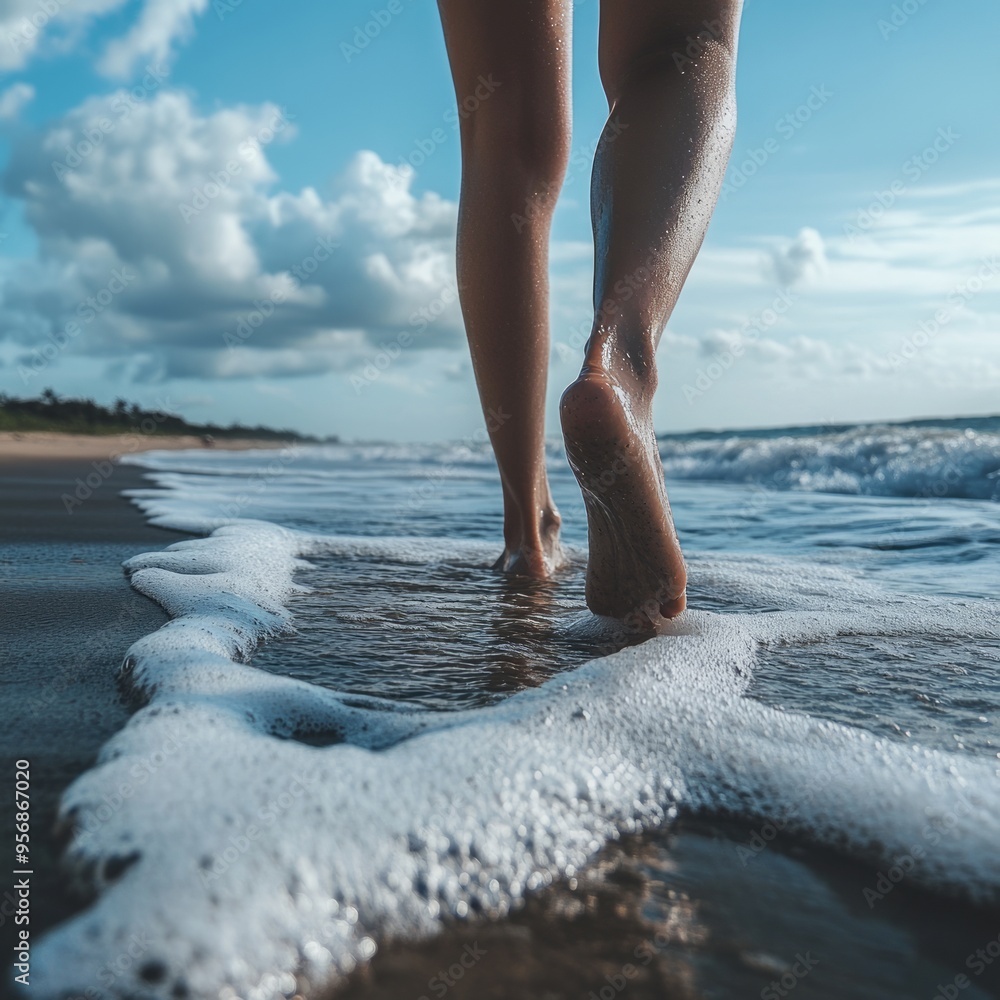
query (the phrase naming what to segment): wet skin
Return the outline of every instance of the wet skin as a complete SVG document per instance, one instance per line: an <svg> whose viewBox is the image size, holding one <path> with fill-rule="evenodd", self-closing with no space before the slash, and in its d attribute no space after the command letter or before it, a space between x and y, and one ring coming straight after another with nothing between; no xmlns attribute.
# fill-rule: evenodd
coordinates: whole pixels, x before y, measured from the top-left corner
<svg viewBox="0 0 1000 1000"><path fill-rule="evenodd" d="M596 151L591 188L591 210L595 244L594 321L580 376L564 393L559 408L567 456L583 492L589 527L587 605L597 614L654 623L685 609L685 565L672 520L652 423L657 344L704 238L721 186L735 131L734 73L741 0L602 0L598 60L610 113ZM544 406L549 353L548 246L553 212L570 152L570 0L513 0L503 3L438 0L459 106L485 77L496 83L492 93L461 121L462 173L457 252L459 291L476 381L501 477L504 502L504 549L496 568L544 579L563 562L558 540L560 520L549 491L544 452Z"/></svg>

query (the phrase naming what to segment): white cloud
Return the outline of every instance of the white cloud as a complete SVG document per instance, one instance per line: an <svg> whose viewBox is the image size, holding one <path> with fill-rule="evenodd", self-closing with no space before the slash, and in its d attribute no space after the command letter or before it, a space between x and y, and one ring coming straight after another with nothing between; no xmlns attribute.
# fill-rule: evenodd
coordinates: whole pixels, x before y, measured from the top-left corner
<svg viewBox="0 0 1000 1000"><path fill-rule="evenodd" d="M0 72L21 69L49 43L52 47L69 45L83 33L94 19L124 6L125 0L0 0Z"/></svg>
<svg viewBox="0 0 1000 1000"><path fill-rule="evenodd" d="M673 348L685 350L692 350L696 348L698 344L697 340L690 336L683 334L679 334L668 329L663 332L660 342L660 347Z"/></svg>
<svg viewBox="0 0 1000 1000"><path fill-rule="evenodd" d="M0 121L13 121L17 119L21 111L35 97L35 88L27 83L19 82L12 85L0 93Z"/></svg>
<svg viewBox="0 0 1000 1000"><path fill-rule="evenodd" d="M752 336L736 330L713 330L698 340L699 357L697 364L700 368L715 361L725 369L755 365L806 380L831 380L846 376L868 377L894 370L888 354L849 343L832 343L826 340L799 334L783 339L767 336Z"/></svg>
<svg viewBox="0 0 1000 1000"><path fill-rule="evenodd" d="M194 18L205 10L209 0L147 0L138 18L124 36L109 43L99 63L99 69L103 74L116 78L127 78L138 61L146 60L159 64L170 60L176 42L187 40L193 33Z"/></svg>
<svg viewBox="0 0 1000 1000"><path fill-rule="evenodd" d="M592 261L594 252L593 243L589 241L553 240L550 246L550 262L556 264L579 261Z"/></svg>
<svg viewBox="0 0 1000 1000"><path fill-rule="evenodd" d="M0 71L20 70L33 58L46 52L70 49L85 35L95 21L126 6L129 0L0 0ZM126 77L141 59L168 62L176 45L192 35L194 18L205 10L209 0L146 0L137 19L125 35L108 43L99 64L99 70L106 75L118 78Z"/></svg>
<svg viewBox="0 0 1000 1000"><path fill-rule="evenodd" d="M794 241L782 248L772 251L771 260L771 269L776 280L781 286L790 287L816 278L826 270L826 253L823 239L819 232L812 228L806 227L801 229Z"/></svg>
<svg viewBox="0 0 1000 1000"><path fill-rule="evenodd" d="M453 245L457 206L432 193L412 194L413 169L384 164L374 152L357 153L329 198L308 187L298 192L273 191L278 179L267 158L267 146L294 133L285 113L274 105L233 107L200 116L184 93L162 90L123 114L116 110L116 94L88 100L42 132L19 139L2 182L7 194L24 201L24 217L39 239L39 258L8 271L0 308L0 335L28 347L29 361L74 319L90 316L57 357L78 353L113 359L132 356L132 377L150 380L180 375L222 378L308 374L350 366L395 337L410 350L459 344L462 326L454 286ZM85 305L95 295L99 309Z"/></svg>

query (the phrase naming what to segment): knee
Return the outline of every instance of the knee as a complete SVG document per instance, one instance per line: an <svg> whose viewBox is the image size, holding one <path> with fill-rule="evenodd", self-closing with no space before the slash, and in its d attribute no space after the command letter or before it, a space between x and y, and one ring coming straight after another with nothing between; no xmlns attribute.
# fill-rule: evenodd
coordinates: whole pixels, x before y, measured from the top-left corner
<svg viewBox="0 0 1000 1000"><path fill-rule="evenodd" d="M570 112L564 99L543 100L536 94L528 93L512 84L504 93L501 88L462 123L463 156L495 169L502 182L517 186L529 197L535 194L546 197L558 191L566 171L570 152Z"/></svg>
<svg viewBox="0 0 1000 1000"><path fill-rule="evenodd" d="M628 88L654 78L664 79L691 80L707 72L717 76L722 73L731 87L735 73L736 39L734 30L722 20L712 20L688 27L678 27L658 33L633 46L611 52L602 51L599 60L600 76L609 104L613 106Z"/></svg>

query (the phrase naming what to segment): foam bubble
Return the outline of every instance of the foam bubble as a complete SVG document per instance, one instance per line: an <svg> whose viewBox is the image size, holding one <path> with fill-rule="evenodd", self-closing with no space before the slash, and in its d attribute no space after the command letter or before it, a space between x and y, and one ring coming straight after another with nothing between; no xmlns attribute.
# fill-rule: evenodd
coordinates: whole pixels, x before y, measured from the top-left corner
<svg viewBox="0 0 1000 1000"><path fill-rule="evenodd" d="M577 668L491 707L451 712L412 711L390 702L342 695L256 669L244 662L256 643L287 628L294 572L309 555L375 553L398 561L479 560L494 554L481 544L424 539L321 538L259 522L238 522L129 562L133 583L175 617L130 648L123 671L123 682L144 705L63 798L62 815L75 826L68 863L99 892L91 908L45 936L35 955L35 988L41 997L92 988L109 961L125 953L137 933L147 942L141 958L114 979L104 996L218 995L224 988L248 998L268 998L336 980L371 955L380 939L433 935L443 916L505 913L528 892L583 866L608 839L669 822L681 810L726 811L764 819L780 817L803 836L888 866L926 841L928 823L947 831L909 874L916 882L996 902L1000 888L1000 799L996 763L888 742L856 729L773 709L745 697L759 645L841 634L999 636L996 605L937 607L920 599L883 595L836 568L809 569L776 560L693 560L692 575L749 591L786 610L770 614L685 613L659 637ZM342 742L311 746L315 732Z"/></svg>
<svg viewBox="0 0 1000 1000"><path fill-rule="evenodd" d="M846 428L704 434L666 436L660 439L660 453L668 478L757 484L771 489L881 496L1000 500L1000 422L995 418L972 418L966 422L860 425ZM431 466L436 477L459 471L467 477L479 469L492 474L496 464L485 440L455 443L391 444L333 444L293 447L295 467L318 479L334 477L370 463L392 465L398 477L426 475ZM125 457L124 461L172 474L219 471L217 458L209 451L153 452ZM274 452L249 451L227 458L227 474L236 475L274 464ZM545 449L553 470L566 471L562 441L549 440Z"/></svg>
<svg viewBox="0 0 1000 1000"><path fill-rule="evenodd" d="M934 428L902 425L870 425L829 432L745 434L727 436L663 439L659 447L668 478L759 483L767 488L883 496L1000 500L1000 432L950 426Z"/></svg>

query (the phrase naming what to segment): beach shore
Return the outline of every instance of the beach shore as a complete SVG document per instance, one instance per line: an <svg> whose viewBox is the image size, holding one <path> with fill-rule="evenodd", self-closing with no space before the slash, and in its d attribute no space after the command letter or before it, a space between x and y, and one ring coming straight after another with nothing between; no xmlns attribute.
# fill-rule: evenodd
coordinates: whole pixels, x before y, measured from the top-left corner
<svg viewBox="0 0 1000 1000"><path fill-rule="evenodd" d="M450 1000L514 997L520 1000L580 1000L624 996L631 1000L782 995L769 989L802 954L816 959L817 970L801 988L801 997L931 997L937 983L950 984L973 949L996 938L995 914L903 884L873 911L863 893L876 882L876 868L814 847L764 826L709 817L608 845L587 869L531 897L519 912L497 922L453 921L432 941L388 943L336 993L336 1000L384 1000L448 994ZM119 448L121 440L25 434L0 450L0 574L5 586L4 642L0 646L0 679L14 718L0 733L7 774L17 758L30 760L32 795L33 935L70 916L88 902L73 893L70 874L61 862L68 832L56 824L59 798L76 777L93 766L99 751L139 706L125 702L116 681L117 667L130 644L167 621L162 609L130 588L120 564L135 554L165 547L188 536L149 525L121 491L150 485L141 467L114 463L88 498L67 508L65 499ZM990 966L963 996L988 997L1000 989L1000 962ZM9 830L13 822L13 796L0 803L0 825ZM147 440L156 447L191 447L191 438ZM311 1000L334 1000L321 990ZM279 447L256 442L243 447Z"/></svg>
<svg viewBox="0 0 1000 1000"><path fill-rule="evenodd" d="M287 442L271 439L215 439L210 445L204 438L192 435L174 436L155 436L139 433L100 435L88 435L38 431L24 432L0 431L0 475L6 474L6 464L12 460L106 460L150 450L200 449L210 447L225 450L271 449L283 447Z"/></svg>
<svg viewBox="0 0 1000 1000"><path fill-rule="evenodd" d="M66 507L65 496L74 496L79 484L122 445L117 439L46 435L3 435L0 451L0 573L3 584L3 641L0 645L0 679L13 715L0 730L0 750L9 774L16 759L31 761L32 930L39 932L71 914L83 904L71 891L59 861L65 839L55 824L59 797L72 780L92 765L101 746L126 723L133 707L124 704L117 688L116 670L130 644L167 621L160 608L128 586L120 563L139 552L162 548L186 536L151 526L120 491L149 485L140 467L110 463L86 500ZM13 829L13 796L6 796L0 806L0 827Z"/></svg>

